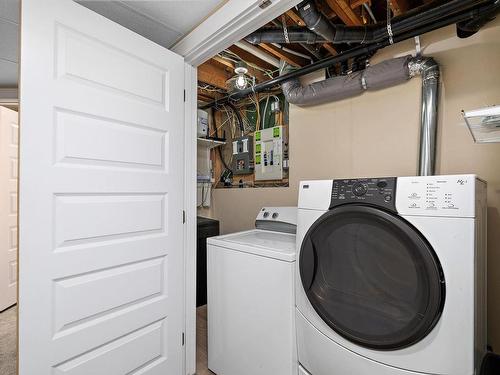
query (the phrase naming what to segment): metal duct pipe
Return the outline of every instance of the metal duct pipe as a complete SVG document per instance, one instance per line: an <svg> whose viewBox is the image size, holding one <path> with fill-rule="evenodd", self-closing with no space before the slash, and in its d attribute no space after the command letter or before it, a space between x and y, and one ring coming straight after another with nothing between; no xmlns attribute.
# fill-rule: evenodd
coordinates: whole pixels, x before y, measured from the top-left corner
<svg viewBox="0 0 500 375"><path fill-rule="evenodd" d="M282 84L282 89L287 101L298 106L309 106L322 104L356 96L367 90L376 90L397 85L406 81L419 73L422 77L422 99L419 151L419 162L418 171L419 175L433 175L435 171L436 147L438 112L439 66L433 58L406 56L385 61L369 67L362 71L356 72L346 76L338 76L304 86L302 86L298 78L288 80ZM281 73L287 73L291 68L283 63Z"/></svg>
<svg viewBox="0 0 500 375"><path fill-rule="evenodd" d="M288 38L285 37L283 28L275 28L259 30L252 33L245 38L246 41L254 45L262 43L302 43L309 44L324 43L326 40L319 35L303 27L297 26L295 27L288 27L287 32Z"/></svg>
<svg viewBox="0 0 500 375"><path fill-rule="evenodd" d="M438 116L439 86L440 78L440 72L438 63L433 58L417 58L410 61L409 69L412 74L420 74L422 77L422 99L419 151L418 174L421 176L435 175L436 147Z"/></svg>

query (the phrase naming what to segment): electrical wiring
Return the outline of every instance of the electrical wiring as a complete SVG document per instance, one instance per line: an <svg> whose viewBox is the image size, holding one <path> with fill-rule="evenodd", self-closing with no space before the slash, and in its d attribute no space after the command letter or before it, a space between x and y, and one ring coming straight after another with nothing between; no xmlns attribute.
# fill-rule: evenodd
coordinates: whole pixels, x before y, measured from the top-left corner
<svg viewBox="0 0 500 375"><path fill-rule="evenodd" d="M205 204L207 200L208 195L211 191L211 189L209 189L205 186L212 183L208 182L200 182L197 184L201 184L201 190L202 188L201 195L201 202L198 206L197 204L197 208L201 208L205 207Z"/></svg>
<svg viewBox="0 0 500 375"><path fill-rule="evenodd" d="M214 110L219 112L218 115L213 117L215 120L212 124L209 134L217 137L220 135L226 139L226 145L213 149L212 157L220 160L214 176L214 180L208 186L203 184L201 200L203 206L205 204L210 190L210 186L214 189L219 187L232 188L260 188L278 186L288 186L288 182L260 182L244 181L240 184L236 178L233 185L231 177L233 158L234 158L232 146L234 140L240 136L248 135L260 130L269 125L273 125L273 117L269 120L270 102L283 100L277 94L281 94L281 90L275 89L265 93L254 93L244 98L237 101L231 101L214 106ZM213 92L220 92L221 90L209 85L199 84L199 89L207 89ZM276 115L275 125L282 124L283 119Z"/></svg>
<svg viewBox="0 0 500 375"><path fill-rule="evenodd" d="M264 107L264 112L262 120L262 126L263 130L265 128L265 124L267 109L269 101L270 96L267 96L266 101L266 103Z"/></svg>
<svg viewBox="0 0 500 375"><path fill-rule="evenodd" d="M230 102L229 101L228 105L233 111L235 115L238 122L238 124L242 133L244 133L244 129L242 120L241 115L237 108Z"/></svg>
<svg viewBox="0 0 500 375"><path fill-rule="evenodd" d="M242 58L237 54L231 51L227 50L226 50L222 52L224 52L233 56L237 58L236 59L225 56L223 53L219 53L218 56L233 62L237 62L242 61L246 63L249 66L257 70L261 71L265 74L269 76L271 78L273 78L273 75L278 71L275 71L259 67L259 66L246 60Z"/></svg>
<svg viewBox="0 0 500 375"><path fill-rule="evenodd" d="M223 94L227 94L227 90L224 90L214 86L207 84L203 85L199 85L198 83L197 88L199 89L210 92L217 92Z"/></svg>
<svg viewBox="0 0 500 375"><path fill-rule="evenodd" d="M228 170L232 172L231 168L229 167L224 158L222 152L221 147L217 147L218 153L222 163L223 163L223 166ZM218 128L219 127L215 126L215 136L218 137Z"/></svg>

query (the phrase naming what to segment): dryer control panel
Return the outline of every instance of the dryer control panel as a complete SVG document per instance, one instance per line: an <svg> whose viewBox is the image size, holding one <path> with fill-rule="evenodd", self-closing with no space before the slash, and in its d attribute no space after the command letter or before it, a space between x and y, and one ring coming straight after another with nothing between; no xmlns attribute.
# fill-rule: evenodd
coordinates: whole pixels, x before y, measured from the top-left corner
<svg viewBox="0 0 500 375"><path fill-rule="evenodd" d="M385 208L392 211L396 211L395 206L396 182L396 178L392 177L383 177L379 178L340 179L333 181L331 198L330 209L334 207L348 203L361 203L374 205Z"/></svg>
<svg viewBox="0 0 500 375"><path fill-rule="evenodd" d="M398 213L405 215L430 216L469 217L475 217L475 205L480 198L478 193L485 190L485 183L474 175L449 175L445 176L430 176L408 177L399 177L397 180L397 194L396 205Z"/></svg>

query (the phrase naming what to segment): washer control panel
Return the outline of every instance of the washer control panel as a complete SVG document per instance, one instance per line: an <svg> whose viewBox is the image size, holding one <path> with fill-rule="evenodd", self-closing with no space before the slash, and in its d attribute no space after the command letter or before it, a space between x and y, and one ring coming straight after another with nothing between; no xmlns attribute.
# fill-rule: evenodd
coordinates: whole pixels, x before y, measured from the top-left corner
<svg viewBox="0 0 500 375"><path fill-rule="evenodd" d="M296 225L297 219L297 207L263 207L259 212L256 217L256 221L279 221Z"/></svg>
<svg viewBox="0 0 500 375"><path fill-rule="evenodd" d="M395 212L396 177L382 177L380 178L372 178L344 179L334 180L332 186L330 209L337 206L349 203L362 203L374 205L382 207Z"/></svg>

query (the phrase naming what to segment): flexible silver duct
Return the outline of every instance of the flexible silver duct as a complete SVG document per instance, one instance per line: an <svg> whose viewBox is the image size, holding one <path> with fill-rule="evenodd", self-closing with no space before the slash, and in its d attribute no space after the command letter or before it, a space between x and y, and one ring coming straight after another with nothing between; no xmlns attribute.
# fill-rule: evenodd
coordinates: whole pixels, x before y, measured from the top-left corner
<svg viewBox="0 0 500 375"><path fill-rule="evenodd" d="M355 72L348 75L334 77L305 86L302 86L298 78L286 81L281 86L284 94L288 102L300 106L311 106L339 100L360 94L366 90L375 90L395 85L406 81L411 78L409 68L409 63L412 58L411 55L399 58L393 59L374 65L370 66L364 70ZM283 62L280 70L281 74L289 73L293 68Z"/></svg>
<svg viewBox="0 0 500 375"><path fill-rule="evenodd" d="M433 175L435 170L438 98L439 76L439 66L434 59L426 57L413 57L409 55L399 58L391 59L345 76L338 76L304 86L300 82L298 78L285 81L281 86L286 99L289 103L304 107L322 104L352 97L358 95L367 90L378 90L405 82L419 73L422 77L422 104L419 155L419 175ZM293 68L283 62L279 74L286 74Z"/></svg>

